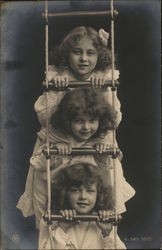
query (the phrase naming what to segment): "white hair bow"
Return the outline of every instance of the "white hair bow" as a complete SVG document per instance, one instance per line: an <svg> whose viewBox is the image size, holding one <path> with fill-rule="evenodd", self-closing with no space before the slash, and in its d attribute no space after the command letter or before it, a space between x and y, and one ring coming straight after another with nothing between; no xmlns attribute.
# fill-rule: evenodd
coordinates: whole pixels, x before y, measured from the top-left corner
<svg viewBox="0 0 162 250"><path fill-rule="evenodd" d="M104 30L105 29L100 29L98 33L99 35L100 41L101 41L103 45L107 46L109 37L109 33Z"/></svg>

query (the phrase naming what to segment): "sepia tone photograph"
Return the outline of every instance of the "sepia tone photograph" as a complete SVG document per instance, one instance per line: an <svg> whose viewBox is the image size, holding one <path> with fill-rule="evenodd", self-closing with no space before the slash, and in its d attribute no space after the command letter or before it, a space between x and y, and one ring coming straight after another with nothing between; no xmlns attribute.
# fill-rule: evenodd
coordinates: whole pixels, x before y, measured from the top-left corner
<svg viewBox="0 0 162 250"><path fill-rule="evenodd" d="M44 0L40 1L0 1L0 73L1 129L0 133L1 165L1 250L19 249L23 250L64 249L161 249L161 218L160 129L160 73L161 25L160 0L62 0L58 1Z"/></svg>

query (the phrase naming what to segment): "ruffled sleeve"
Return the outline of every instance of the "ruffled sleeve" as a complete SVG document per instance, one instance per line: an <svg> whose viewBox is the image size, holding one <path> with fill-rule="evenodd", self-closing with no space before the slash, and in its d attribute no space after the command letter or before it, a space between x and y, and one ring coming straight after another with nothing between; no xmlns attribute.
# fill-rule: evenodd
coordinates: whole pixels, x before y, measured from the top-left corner
<svg viewBox="0 0 162 250"><path fill-rule="evenodd" d="M121 164L119 160L117 159L113 159L111 163L112 164L112 168L110 168L111 182L111 183L114 189L114 177L116 180L115 179L116 187L116 209L118 214L120 214L126 211L126 208L125 203L135 195L135 191L133 187L126 181L123 175L123 172ZM114 160L114 162L116 170L116 176L114 176L113 163Z"/></svg>
<svg viewBox="0 0 162 250"><path fill-rule="evenodd" d="M48 118L50 119L51 116L55 111L60 101L63 97L65 95L66 91L58 91L50 90L48 93ZM37 114L38 119L40 123L44 128L46 124L46 93L43 93L37 100L35 103L34 108ZM69 81L71 76L68 70L64 71L61 72L57 67L53 65L49 65L49 68L47 76L48 80L49 81L50 81L55 77L58 75L62 75L66 74L69 78Z"/></svg>
<svg viewBox="0 0 162 250"><path fill-rule="evenodd" d="M56 109L60 101L64 95L65 95L66 91L49 91L48 94L48 118L50 119L51 116L53 112L55 112ZM44 92L37 100L34 106L34 108L37 114L38 119L41 125L45 127L46 121L46 95Z"/></svg>
<svg viewBox="0 0 162 250"><path fill-rule="evenodd" d="M34 215L33 200L33 181L34 169L30 166L28 173L26 182L25 191L21 196L19 199L19 200L16 207L21 210L22 213L24 217L26 217Z"/></svg>
<svg viewBox="0 0 162 250"><path fill-rule="evenodd" d="M117 96L117 91L113 92L114 97L114 101L113 103L112 92L110 88L107 88L107 91L105 91L105 96L107 99L109 104L114 105L114 108L117 113L116 119L117 127L120 123L122 118L122 114L120 108L121 110L121 105ZM104 71L104 76L106 80L111 80L112 78L112 70L110 69L108 69ZM119 78L120 72L118 71L120 70L114 70L114 80L120 79Z"/></svg>
<svg viewBox="0 0 162 250"><path fill-rule="evenodd" d="M113 92L114 98L113 100L112 93L112 92L110 88L107 88L107 91L104 92L104 95L107 100L109 104L113 106L114 110L116 113L115 121L116 125L116 127L118 127L122 119L122 114L120 108L121 110L121 105L117 96L117 92L115 92L117 91Z"/></svg>
<svg viewBox="0 0 162 250"><path fill-rule="evenodd" d="M24 192L19 199L16 207L21 210L22 213L24 217L26 217L31 216L35 214L33 202L34 196L33 198L34 174L36 169L44 170L46 165L42 159L41 160L42 154L42 140L38 137L33 151L33 155L30 159L30 165L27 177L25 186L25 190ZM44 158L45 160L45 157Z"/></svg>

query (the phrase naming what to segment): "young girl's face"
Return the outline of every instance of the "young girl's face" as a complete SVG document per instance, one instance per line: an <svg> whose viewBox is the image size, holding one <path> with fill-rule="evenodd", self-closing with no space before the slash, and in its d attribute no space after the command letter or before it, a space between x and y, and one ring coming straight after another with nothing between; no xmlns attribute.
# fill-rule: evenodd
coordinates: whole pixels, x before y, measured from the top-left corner
<svg viewBox="0 0 162 250"><path fill-rule="evenodd" d="M74 186L72 186L68 192L68 201L71 209L75 209L77 213L82 214L86 214L92 211L95 206L97 197L97 185L98 184L94 183L93 184L85 186L86 185L82 185L78 187Z"/></svg>
<svg viewBox="0 0 162 250"><path fill-rule="evenodd" d="M81 142L85 141L89 139L97 132L99 125L99 119L97 118L92 118L87 115L80 115L82 116L78 116L71 121L71 129L73 137L79 142Z"/></svg>
<svg viewBox="0 0 162 250"><path fill-rule="evenodd" d="M85 80L89 78L96 66L98 58L98 52L96 48L94 47L93 42L90 38L86 37L85 37L78 41L77 43L70 52L69 57L70 68L71 68L74 74L78 80Z"/></svg>

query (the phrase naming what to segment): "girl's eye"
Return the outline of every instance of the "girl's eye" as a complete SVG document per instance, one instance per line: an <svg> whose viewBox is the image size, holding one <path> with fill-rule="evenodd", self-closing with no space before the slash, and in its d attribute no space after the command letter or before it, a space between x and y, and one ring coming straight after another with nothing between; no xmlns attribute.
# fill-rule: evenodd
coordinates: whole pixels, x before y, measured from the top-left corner
<svg viewBox="0 0 162 250"><path fill-rule="evenodd" d="M88 192L92 193L96 191L92 189L88 189L87 192Z"/></svg>
<svg viewBox="0 0 162 250"><path fill-rule="evenodd" d="M80 119L77 119L73 121L76 123L80 123L84 122Z"/></svg>
<svg viewBox="0 0 162 250"><path fill-rule="evenodd" d="M79 189L77 188L71 188L70 191L73 192L79 192Z"/></svg>
<svg viewBox="0 0 162 250"><path fill-rule="evenodd" d="M87 54L90 55L95 55L97 53L94 51L88 51Z"/></svg>
<svg viewBox="0 0 162 250"><path fill-rule="evenodd" d="M80 50L76 49L74 49L73 52L73 54L78 55L80 54Z"/></svg>

